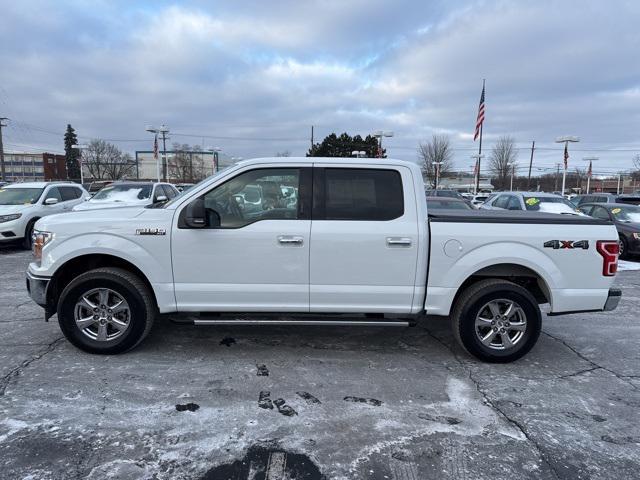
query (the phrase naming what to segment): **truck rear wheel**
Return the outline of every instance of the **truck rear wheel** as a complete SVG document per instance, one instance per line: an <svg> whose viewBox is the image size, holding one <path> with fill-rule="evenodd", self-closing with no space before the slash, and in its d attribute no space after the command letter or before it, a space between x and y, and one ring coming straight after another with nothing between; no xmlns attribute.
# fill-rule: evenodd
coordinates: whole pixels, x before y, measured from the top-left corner
<svg viewBox="0 0 640 480"><path fill-rule="evenodd" d="M81 274L65 287L60 297L57 311L59 324L66 338L75 346L90 353L113 354L124 352L135 347L144 339L151 329L157 310L153 296L146 284L137 276L123 269L115 268L100 268Z"/></svg>
<svg viewBox="0 0 640 480"><path fill-rule="evenodd" d="M452 316L452 325L454 334L459 343L467 352L483 361L499 363L505 363L517 360L530 351L537 341L541 331L541 313L535 298L524 288L514 283L499 279L490 279L481 281L471 286L460 295L454 308Z"/></svg>

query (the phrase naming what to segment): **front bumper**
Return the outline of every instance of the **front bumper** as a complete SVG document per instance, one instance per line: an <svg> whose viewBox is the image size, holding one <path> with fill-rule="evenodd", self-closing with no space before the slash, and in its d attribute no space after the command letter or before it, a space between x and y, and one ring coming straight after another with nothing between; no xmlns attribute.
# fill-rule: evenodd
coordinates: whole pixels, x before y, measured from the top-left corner
<svg viewBox="0 0 640 480"><path fill-rule="evenodd" d="M50 279L48 278L36 276L27 271L26 279L26 283L27 289L29 294L32 299L36 303L46 309L47 304L46 299L46 290Z"/></svg>
<svg viewBox="0 0 640 480"><path fill-rule="evenodd" d="M603 310L606 311L610 311L616 309L620 301L622 294L622 290L613 288L609 290L608 297Z"/></svg>

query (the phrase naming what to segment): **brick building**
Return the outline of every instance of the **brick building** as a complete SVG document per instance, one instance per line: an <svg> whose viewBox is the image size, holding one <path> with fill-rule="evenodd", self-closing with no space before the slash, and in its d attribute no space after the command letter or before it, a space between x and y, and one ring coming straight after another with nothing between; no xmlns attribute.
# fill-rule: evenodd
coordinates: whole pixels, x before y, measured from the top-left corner
<svg viewBox="0 0 640 480"><path fill-rule="evenodd" d="M48 153L16 152L5 152L4 156L5 160L5 176L7 181L14 182L40 181L57 180L67 180L67 173L64 155Z"/></svg>

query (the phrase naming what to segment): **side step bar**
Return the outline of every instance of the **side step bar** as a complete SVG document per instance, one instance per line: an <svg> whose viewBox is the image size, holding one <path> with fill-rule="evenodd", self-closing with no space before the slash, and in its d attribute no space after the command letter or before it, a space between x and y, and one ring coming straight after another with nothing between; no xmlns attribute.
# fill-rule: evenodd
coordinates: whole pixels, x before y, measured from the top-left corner
<svg viewBox="0 0 640 480"><path fill-rule="evenodd" d="M192 320L194 325L258 325L262 326L271 325L301 325L324 326L366 326L364 327L381 326L388 327L392 326L399 327L407 327L411 325L411 322L404 320L391 321L377 320L313 320L277 319L273 320L257 319L207 319L193 318Z"/></svg>

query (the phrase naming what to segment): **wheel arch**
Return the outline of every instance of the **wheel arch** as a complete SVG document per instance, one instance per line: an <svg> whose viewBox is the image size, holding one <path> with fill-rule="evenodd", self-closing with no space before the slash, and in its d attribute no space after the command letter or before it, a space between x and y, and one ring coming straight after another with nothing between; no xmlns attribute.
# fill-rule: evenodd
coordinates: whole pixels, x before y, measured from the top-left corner
<svg viewBox="0 0 640 480"><path fill-rule="evenodd" d="M70 259L58 268L51 278L47 286L46 295L46 319L50 317L56 312L58 299L66 285L74 278L79 275L88 271L103 267L115 267L123 269L130 272L142 280L152 293L157 307L158 301L155 291L149 280L142 270L129 261L117 256L101 253L94 253L81 255Z"/></svg>
<svg viewBox="0 0 640 480"><path fill-rule="evenodd" d="M539 304L548 303L552 303L552 294L549 286L541 274L529 267L520 264L512 263L498 263L481 268L471 274L465 279L457 290L451 306L455 306L461 294L471 286L483 280L493 278L506 280L517 284L530 291Z"/></svg>

